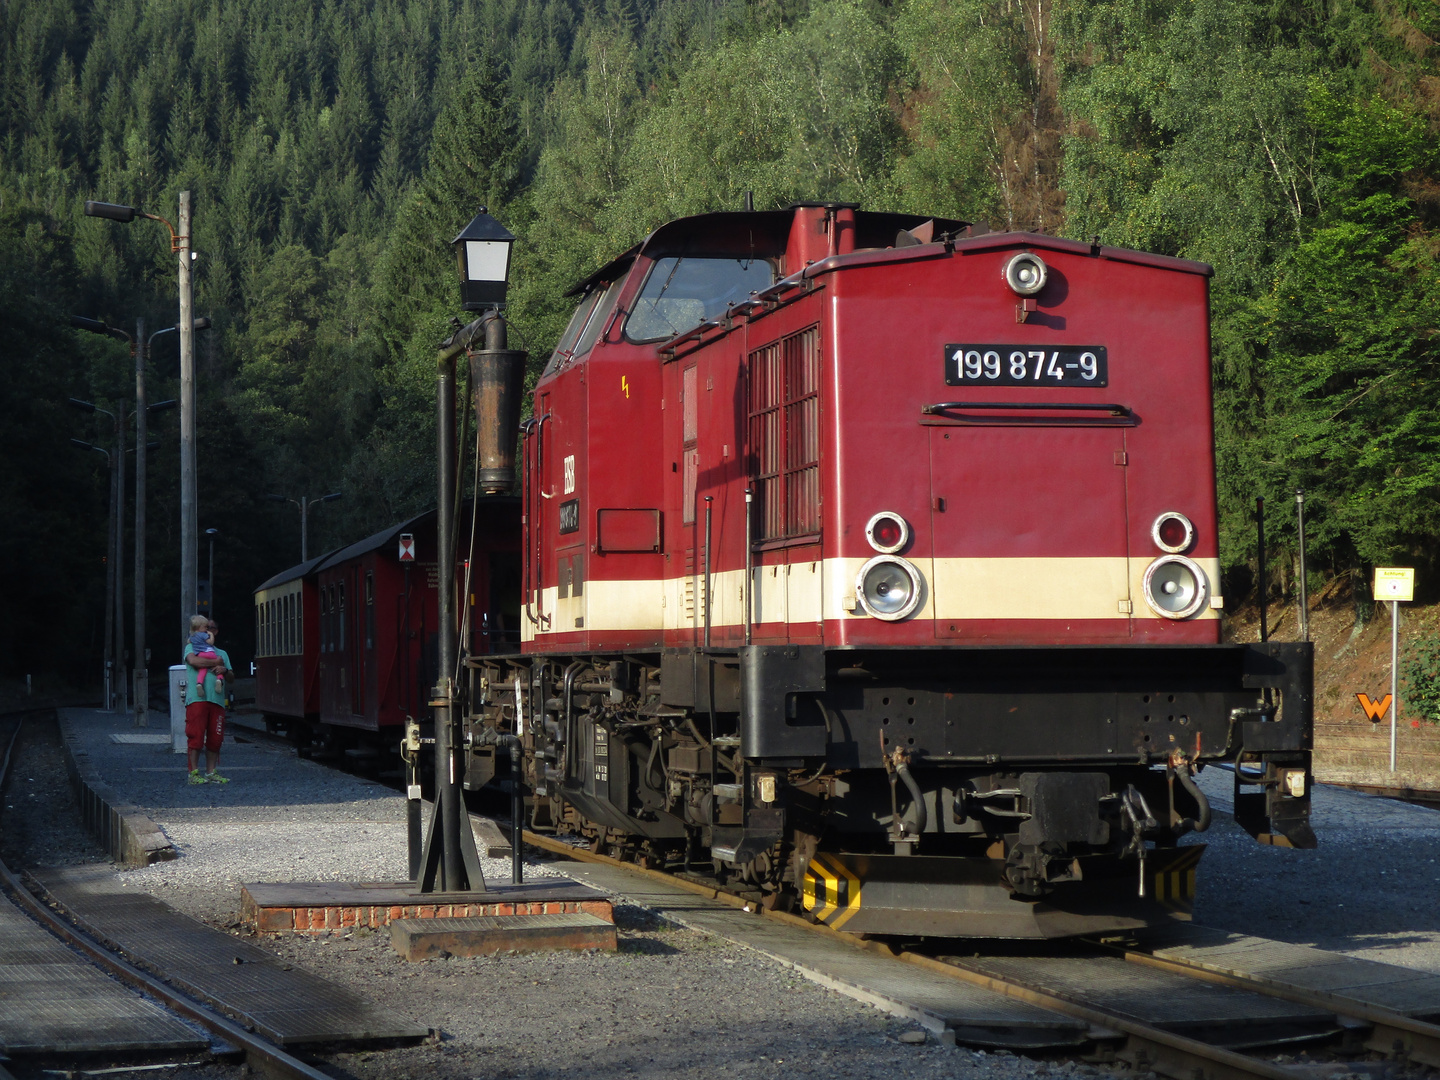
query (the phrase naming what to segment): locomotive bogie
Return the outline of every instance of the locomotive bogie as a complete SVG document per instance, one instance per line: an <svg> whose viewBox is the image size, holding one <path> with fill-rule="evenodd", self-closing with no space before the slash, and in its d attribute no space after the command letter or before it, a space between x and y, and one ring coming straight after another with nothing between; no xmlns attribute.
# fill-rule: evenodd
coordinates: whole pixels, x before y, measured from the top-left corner
<svg viewBox="0 0 1440 1080"><path fill-rule="evenodd" d="M1308 724L1308 646L1277 645L1069 650L830 650L792 646L754 646L731 651L493 657L472 663L472 711L467 720L467 786L477 787L497 734L519 733L524 745L533 824L586 838L599 849L677 868L708 860L720 877L771 905L795 905L822 920L858 931L1039 937L1133 927L1186 910L1201 846L1175 846L1209 822L1209 807L1190 775L1205 762L1233 758L1242 747L1301 743ZM1242 823L1288 822L1302 845L1306 775L1289 790L1271 762L1302 760L1282 753L1261 755L1272 775L1266 804ZM847 882L857 896L874 881L869 904L827 910L815 874ZM1279 714L1262 703L1266 693L1287 704ZM1113 895L1122 879L1137 895Z"/></svg>

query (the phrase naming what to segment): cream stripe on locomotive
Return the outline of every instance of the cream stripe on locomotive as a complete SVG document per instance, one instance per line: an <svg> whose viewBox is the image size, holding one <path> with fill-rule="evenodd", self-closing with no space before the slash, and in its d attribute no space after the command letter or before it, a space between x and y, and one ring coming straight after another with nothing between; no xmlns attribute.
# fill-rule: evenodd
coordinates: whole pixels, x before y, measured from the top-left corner
<svg viewBox="0 0 1440 1080"><path fill-rule="evenodd" d="M1151 558L1090 558L911 559L926 581L923 600L914 620L1102 620L1126 617L1152 620L1162 618L1144 602L1143 583ZM540 607L550 621L538 634L596 631L677 630L703 625L704 580L687 577L633 581L594 579L584 582L582 596L559 599L555 586L544 589ZM855 609L855 579L865 559L851 558L755 568L754 620L756 624L869 618ZM743 570L717 572L712 578L712 626L738 626L744 622ZM1220 578L1217 558L1194 559L1208 577L1212 596ZM1217 620L1219 611L1207 605L1195 619ZM525 619L525 640L536 638L538 630Z"/></svg>

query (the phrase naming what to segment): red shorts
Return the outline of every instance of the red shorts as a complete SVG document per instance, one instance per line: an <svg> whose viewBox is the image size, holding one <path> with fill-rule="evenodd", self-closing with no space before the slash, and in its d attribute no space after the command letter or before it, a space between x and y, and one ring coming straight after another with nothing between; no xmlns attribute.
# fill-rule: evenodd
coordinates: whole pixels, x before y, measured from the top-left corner
<svg viewBox="0 0 1440 1080"><path fill-rule="evenodd" d="M221 705L204 701L186 705L185 729L188 749L194 751L204 749L211 752L218 752L222 745L224 734L225 710Z"/></svg>

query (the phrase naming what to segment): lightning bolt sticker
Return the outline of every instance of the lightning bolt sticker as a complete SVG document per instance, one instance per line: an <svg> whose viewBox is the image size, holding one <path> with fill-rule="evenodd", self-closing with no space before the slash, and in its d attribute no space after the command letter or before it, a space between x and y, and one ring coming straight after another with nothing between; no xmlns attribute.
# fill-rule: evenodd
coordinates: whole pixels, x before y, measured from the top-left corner
<svg viewBox="0 0 1440 1080"><path fill-rule="evenodd" d="M630 393L628 382L628 376L622 376L621 381L621 388L626 398L629 399Z"/></svg>

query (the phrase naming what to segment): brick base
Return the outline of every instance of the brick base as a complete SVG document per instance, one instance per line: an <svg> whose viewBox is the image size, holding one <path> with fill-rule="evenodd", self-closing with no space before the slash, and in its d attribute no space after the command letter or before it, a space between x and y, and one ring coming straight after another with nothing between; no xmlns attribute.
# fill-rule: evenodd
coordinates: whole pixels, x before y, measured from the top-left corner
<svg viewBox="0 0 1440 1080"><path fill-rule="evenodd" d="M547 891L542 887L530 889L531 897L512 901L486 898L483 894L450 903L396 903L393 897L374 896L369 904L364 892L380 890L311 887L299 886L284 890L283 898L273 895L281 889L275 886L253 887L262 894L258 901L250 886L242 886L241 918L258 933L317 933L361 927L379 930L388 927L392 921L404 919L459 918L479 916L589 914L614 923L612 903L595 890L555 889L555 893L571 892L573 896L551 899L533 894ZM346 892L352 895L337 897L336 892ZM304 895L312 890L319 895ZM577 891L588 895L574 896Z"/></svg>

